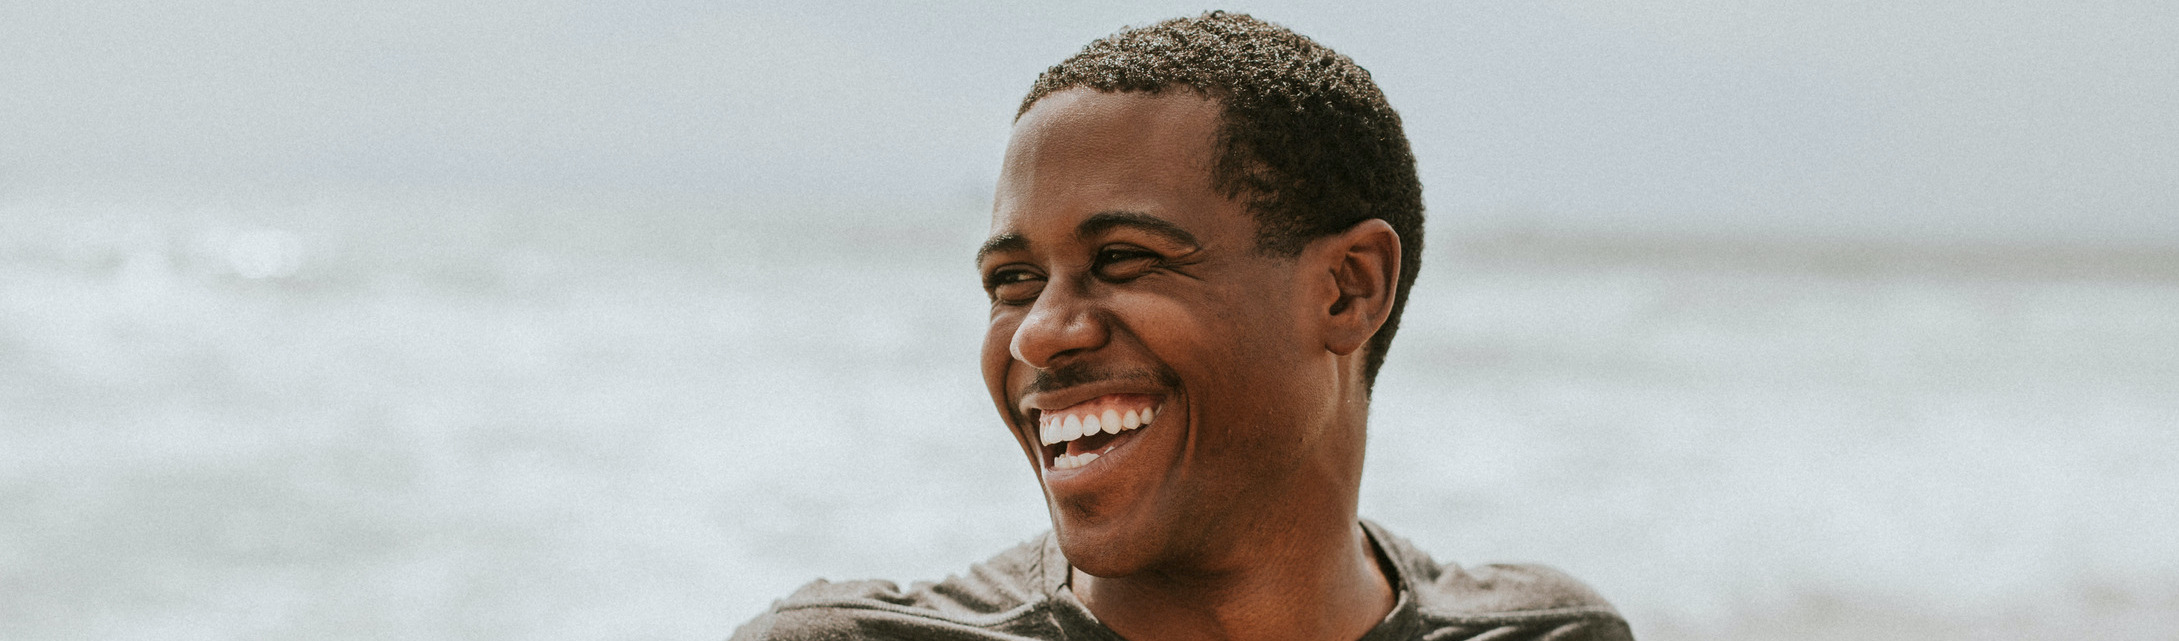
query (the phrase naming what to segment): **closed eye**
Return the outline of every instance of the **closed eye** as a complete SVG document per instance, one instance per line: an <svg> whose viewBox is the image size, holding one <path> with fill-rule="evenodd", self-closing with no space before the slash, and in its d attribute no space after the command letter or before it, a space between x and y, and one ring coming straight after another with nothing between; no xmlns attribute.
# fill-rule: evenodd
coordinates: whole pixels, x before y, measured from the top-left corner
<svg viewBox="0 0 2179 641"><path fill-rule="evenodd" d="M1024 304L1033 300L1041 293L1045 280L1044 276L1033 270L1020 267L1003 267L995 270L985 278L985 288L987 293L994 302L1012 305Z"/></svg>
<svg viewBox="0 0 2179 641"><path fill-rule="evenodd" d="M1128 281L1146 274L1162 262L1163 257L1155 252L1132 246L1115 246L1105 248L1099 251L1093 268L1098 278L1109 281L1118 282Z"/></svg>

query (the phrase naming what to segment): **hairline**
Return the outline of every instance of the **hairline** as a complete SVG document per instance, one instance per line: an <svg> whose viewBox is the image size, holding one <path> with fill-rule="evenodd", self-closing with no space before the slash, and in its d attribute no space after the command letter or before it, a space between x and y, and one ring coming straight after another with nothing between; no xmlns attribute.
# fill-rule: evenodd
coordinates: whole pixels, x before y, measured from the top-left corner
<svg viewBox="0 0 2179 641"><path fill-rule="evenodd" d="M1135 93L1159 96L1175 90L1183 90L1216 104L1218 108L1218 117L1210 143L1214 148L1215 156L1206 171L1212 189L1230 200L1238 201L1249 214L1250 221L1256 228L1252 234L1256 251L1261 255L1289 258L1297 256L1308 241L1336 234L1336 231L1309 236L1272 237L1265 234L1264 217L1274 215L1260 197L1268 196L1248 187L1235 176L1221 176L1221 168L1234 161L1234 166L1256 165L1262 162L1232 141L1232 130L1236 125L1236 107L1228 97L1231 92L1178 81L1170 81L1154 87L1129 89L1102 89L1086 83L1076 83L1053 88L1024 102L1013 119L1015 125L1036 105L1049 98L1065 92L1081 90L1102 94L1122 94ZM1223 185L1229 178L1234 184L1230 188Z"/></svg>

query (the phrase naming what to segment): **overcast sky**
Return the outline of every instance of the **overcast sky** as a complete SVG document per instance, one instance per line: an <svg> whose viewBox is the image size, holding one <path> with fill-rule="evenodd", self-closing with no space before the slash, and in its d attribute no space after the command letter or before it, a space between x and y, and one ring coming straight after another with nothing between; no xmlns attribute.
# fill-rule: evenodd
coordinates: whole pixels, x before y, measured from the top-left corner
<svg viewBox="0 0 2179 641"><path fill-rule="evenodd" d="M713 203L742 212L826 208L931 212L987 197L1015 103L1038 71L1112 29L1210 8L1154 1L1087 4L802 2L798 8L711 2L421 2L321 3L165 0L140 3L10 0L0 3L0 198L225 189L640 194ZM1255 2L1226 5L1292 27L1349 55L1371 71L1403 115L1420 160L1434 225L1869 235L1927 239L2106 240L2179 245L2179 12L2168 0L1838 3L1680 0L1661 2L1314 4Z"/></svg>

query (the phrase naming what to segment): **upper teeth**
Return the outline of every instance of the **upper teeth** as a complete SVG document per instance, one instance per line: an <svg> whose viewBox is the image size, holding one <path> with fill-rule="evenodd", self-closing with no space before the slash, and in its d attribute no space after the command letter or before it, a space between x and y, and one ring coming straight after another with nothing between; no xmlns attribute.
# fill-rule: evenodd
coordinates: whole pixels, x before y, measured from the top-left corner
<svg viewBox="0 0 2179 641"><path fill-rule="evenodd" d="M1101 433L1116 434L1122 431L1136 429L1152 422L1154 415L1154 408L1129 409L1123 412L1113 408L1106 408L1100 413L1092 411L1062 414L1046 414L1040 418L1040 439L1044 446L1071 441L1087 436Z"/></svg>

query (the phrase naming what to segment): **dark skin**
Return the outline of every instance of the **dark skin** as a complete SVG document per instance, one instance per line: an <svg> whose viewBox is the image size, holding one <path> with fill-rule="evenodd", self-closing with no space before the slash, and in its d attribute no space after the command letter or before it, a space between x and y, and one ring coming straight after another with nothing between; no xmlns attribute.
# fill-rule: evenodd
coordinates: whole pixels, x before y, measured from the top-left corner
<svg viewBox="0 0 2179 641"><path fill-rule="evenodd" d="M1368 402L1362 349L1390 313L1399 266L1399 237L1377 219L1311 242L1294 258L1257 251L1255 222L1242 202L1217 193L1210 182L1220 104L1182 88L1154 95L1073 89L1044 97L1016 122L994 202L993 235L977 259L993 304L982 360L988 389L1042 482L1060 544L1073 568L1070 588L1102 622L1129 639L1358 639L1391 610L1395 596L1356 518ZM1098 402L1143 403L1159 407L1155 424L1119 436L1098 461L1075 470L1054 467L1054 449L1037 441L1037 420L1043 413Z"/></svg>

